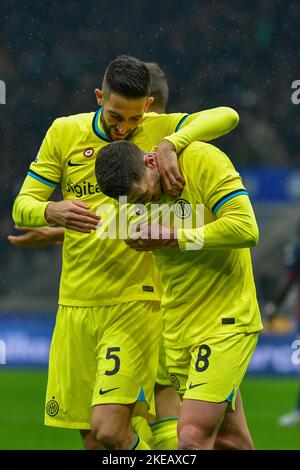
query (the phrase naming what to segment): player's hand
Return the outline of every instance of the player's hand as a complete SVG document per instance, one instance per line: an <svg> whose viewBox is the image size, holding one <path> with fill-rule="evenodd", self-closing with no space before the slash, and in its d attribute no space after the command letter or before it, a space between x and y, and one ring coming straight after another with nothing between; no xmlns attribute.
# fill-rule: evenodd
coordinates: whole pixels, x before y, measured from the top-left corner
<svg viewBox="0 0 300 470"><path fill-rule="evenodd" d="M173 248L178 247L178 244L175 230L158 224L146 224L142 225L138 224L135 228L134 232L131 235L125 242L132 248L137 251L154 251L158 249L165 248Z"/></svg>
<svg viewBox="0 0 300 470"><path fill-rule="evenodd" d="M50 202L46 208L45 217L48 223L55 223L64 227L80 232L89 233L94 229L95 231L100 220L99 216L91 210L89 205L79 200L73 199L63 201L55 202Z"/></svg>
<svg viewBox="0 0 300 470"><path fill-rule="evenodd" d="M159 171L162 181L163 188L170 198L175 199L180 196L181 193L185 184L185 180L180 173L178 168L177 155L174 148L173 144L167 140L162 140L157 147L157 152L156 159Z"/></svg>
<svg viewBox="0 0 300 470"><path fill-rule="evenodd" d="M24 234L15 236L16 235L9 235L7 238L10 242L12 244L19 247L31 248L35 248L47 246L56 243L62 244L64 239L64 228L60 227L40 227L36 228L15 226L15 230L25 232Z"/></svg>

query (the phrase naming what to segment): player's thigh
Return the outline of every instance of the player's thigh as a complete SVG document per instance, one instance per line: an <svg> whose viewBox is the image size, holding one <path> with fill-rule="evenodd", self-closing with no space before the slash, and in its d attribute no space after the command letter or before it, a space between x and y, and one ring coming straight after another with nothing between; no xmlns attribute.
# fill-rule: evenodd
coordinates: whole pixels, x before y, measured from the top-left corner
<svg viewBox="0 0 300 470"><path fill-rule="evenodd" d="M97 440L95 435L92 431L88 430L80 430L80 434L82 439L83 446L85 450L105 450L105 449Z"/></svg>
<svg viewBox="0 0 300 470"><path fill-rule="evenodd" d="M235 411L229 408L226 413L218 432L215 447L217 449L228 449L249 450L253 449L253 443L244 411L241 393L240 391L237 392Z"/></svg>
<svg viewBox="0 0 300 470"><path fill-rule="evenodd" d="M92 409L91 428L93 433L97 440L101 442L110 441L122 441L131 429L131 420L134 404L125 405L117 404L106 404L102 405L95 405Z"/></svg>
<svg viewBox="0 0 300 470"><path fill-rule="evenodd" d="M147 402L153 404L153 392L155 379L157 371L158 353L158 344L161 331L161 320L158 302L142 302L132 302L111 307L107 312L108 318L103 335L96 348L97 362L97 374L93 397L93 406L104 404L119 404L128 405L136 402L142 387Z"/></svg>
<svg viewBox="0 0 300 470"><path fill-rule="evenodd" d="M178 427L179 439L186 430L196 435L198 440L214 439L224 418L228 405L226 402L216 403L198 400L190 400L184 398L182 404Z"/></svg>

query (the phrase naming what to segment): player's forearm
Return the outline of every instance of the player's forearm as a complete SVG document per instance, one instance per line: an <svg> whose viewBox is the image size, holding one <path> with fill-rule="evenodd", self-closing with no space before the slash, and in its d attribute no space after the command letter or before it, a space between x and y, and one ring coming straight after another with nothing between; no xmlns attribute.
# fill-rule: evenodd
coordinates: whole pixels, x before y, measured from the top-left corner
<svg viewBox="0 0 300 470"><path fill-rule="evenodd" d="M50 201L48 201L55 188L47 185L29 176L27 176L24 181L19 193L14 203L12 216L15 223L17 226L39 227L51 225L45 220L45 210Z"/></svg>
<svg viewBox="0 0 300 470"><path fill-rule="evenodd" d="M44 226L49 225L45 218L45 210L50 201L38 201L33 196L21 194L16 199L14 203L12 216L14 221L16 225L22 226L35 227L40 227Z"/></svg>
<svg viewBox="0 0 300 470"><path fill-rule="evenodd" d="M233 200L228 203L226 209L220 214L218 219L202 227L191 229L179 229L177 232L179 246L181 250L214 249L219 249L248 248L257 245L259 236L257 224L250 202L246 202L248 198L244 196L244 200L242 204Z"/></svg>
<svg viewBox="0 0 300 470"><path fill-rule="evenodd" d="M65 231L64 227L50 227L49 229L48 227L49 233L49 237L53 243L58 243L60 244L64 242L64 239Z"/></svg>
<svg viewBox="0 0 300 470"><path fill-rule="evenodd" d="M229 132L236 127L239 121L238 113L234 110L228 107L220 107L203 111L190 115L182 125L179 131L163 139L173 143L177 153L179 152L192 142L199 140L200 141L209 141L217 138Z"/></svg>

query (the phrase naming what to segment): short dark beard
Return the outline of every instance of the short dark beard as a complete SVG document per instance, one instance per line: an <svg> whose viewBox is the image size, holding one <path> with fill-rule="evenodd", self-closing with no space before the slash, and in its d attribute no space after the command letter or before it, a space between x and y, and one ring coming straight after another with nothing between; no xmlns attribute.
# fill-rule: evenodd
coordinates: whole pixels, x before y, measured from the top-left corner
<svg viewBox="0 0 300 470"><path fill-rule="evenodd" d="M105 133L110 140L113 141L113 139L110 131L107 125L102 112L100 115L100 121L103 128L105 132ZM130 139L136 130L136 127L133 131L129 132L129 133L124 140L130 140Z"/></svg>

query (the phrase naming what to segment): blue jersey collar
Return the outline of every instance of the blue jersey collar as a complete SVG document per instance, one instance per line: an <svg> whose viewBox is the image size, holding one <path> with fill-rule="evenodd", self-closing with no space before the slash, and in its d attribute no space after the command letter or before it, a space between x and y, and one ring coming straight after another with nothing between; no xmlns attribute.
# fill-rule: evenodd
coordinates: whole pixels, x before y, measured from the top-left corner
<svg viewBox="0 0 300 470"><path fill-rule="evenodd" d="M102 128L101 125L100 119L102 111L102 108L98 108L100 109L95 113L92 124L93 130L96 135L101 139L107 142L111 142L111 141Z"/></svg>

